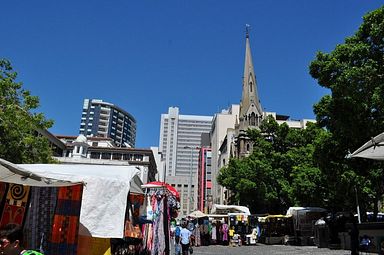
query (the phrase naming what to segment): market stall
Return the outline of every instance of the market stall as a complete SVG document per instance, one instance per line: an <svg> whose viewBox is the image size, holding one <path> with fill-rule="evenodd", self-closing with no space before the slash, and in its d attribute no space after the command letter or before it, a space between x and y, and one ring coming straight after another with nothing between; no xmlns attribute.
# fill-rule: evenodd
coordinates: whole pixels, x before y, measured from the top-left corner
<svg viewBox="0 0 384 255"><path fill-rule="evenodd" d="M168 184L163 182L151 182L141 186L145 189L146 213L146 220L150 221L143 226L143 236L144 244L143 251L145 254L160 255L169 255L171 252L170 223L172 218L176 218L180 207L179 202L179 194L175 188Z"/></svg>
<svg viewBox="0 0 384 255"><path fill-rule="evenodd" d="M0 164L0 180L10 184L2 184L3 199L2 208L2 223L17 221L24 225L27 234L28 246L33 249L42 250L47 254L77 254L81 250L81 254L111 254L110 246L110 238L122 239L127 231L127 209L130 204L129 192L141 193L141 181L137 175L138 171L135 167L127 166L44 164L26 164L16 165L1 159ZM19 202L11 202L22 206L23 210L16 208L12 211L7 209L8 197L12 191L14 197L18 198ZM22 216L19 214L16 218L14 212L21 212L25 212ZM92 247L99 247L96 252Z"/></svg>

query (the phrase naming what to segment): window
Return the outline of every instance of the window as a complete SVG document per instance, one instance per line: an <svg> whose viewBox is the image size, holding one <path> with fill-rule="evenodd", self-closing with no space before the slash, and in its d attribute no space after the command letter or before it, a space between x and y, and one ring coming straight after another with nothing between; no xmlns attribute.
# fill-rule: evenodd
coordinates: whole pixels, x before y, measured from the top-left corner
<svg viewBox="0 0 384 255"><path fill-rule="evenodd" d="M100 153L96 152L91 152L90 158L95 159L99 159L100 157Z"/></svg>
<svg viewBox="0 0 384 255"><path fill-rule="evenodd" d="M111 153L102 153L102 159L111 159Z"/></svg>

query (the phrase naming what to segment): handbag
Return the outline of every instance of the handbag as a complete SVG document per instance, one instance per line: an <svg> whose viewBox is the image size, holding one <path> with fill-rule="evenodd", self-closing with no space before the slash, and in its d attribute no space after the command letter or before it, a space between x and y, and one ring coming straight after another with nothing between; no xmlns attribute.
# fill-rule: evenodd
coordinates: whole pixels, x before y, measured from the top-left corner
<svg viewBox="0 0 384 255"><path fill-rule="evenodd" d="M124 235L125 237L138 238L143 238L141 230L139 226L137 225L133 225L130 220L127 220L125 223L125 228Z"/></svg>
<svg viewBox="0 0 384 255"><path fill-rule="evenodd" d="M130 203L127 209L128 211L128 218L125 222L124 235L125 237L138 238L143 238L143 236L140 227L137 225L133 225L132 222L133 222L132 207Z"/></svg>

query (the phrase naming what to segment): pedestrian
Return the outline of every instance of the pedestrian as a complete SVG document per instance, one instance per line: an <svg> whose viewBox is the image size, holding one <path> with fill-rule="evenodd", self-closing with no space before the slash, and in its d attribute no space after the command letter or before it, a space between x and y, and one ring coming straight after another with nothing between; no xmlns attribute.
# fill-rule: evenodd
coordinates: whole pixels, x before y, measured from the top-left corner
<svg viewBox="0 0 384 255"><path fill-rule="evenodd" d="M7 224L5 227L0 230L0 254L7 255L44 255L41 253L36 251L30 250L26 250L22 247L23 239L23 232L21 226L17 224Z"/></svg>
<svg viewBox="0 0 384 255"><path fill-rule="evenodd" d="M174 236L175 234L175 243L180 243L180 234L181 230L180 223L177 223L176 226Z"/></svg>
<svg viewBox="0 0 384 255"><path fill-rule="evenodd" d="M177 255L181 255L181 251L180 236L181 230L180 223L177 223L176 226L174 236L175 234L175 254Z"/></svg>
<svg viewBox="0 0 384 255"><path fill-rule="evenodd" d="M183 255L187 255L189 254L189 250L191 241L191 232L188 228L187 230L187 224L184 223L180 232L180 240L182 248L182 253Z"/></svg>
<svg viewBox="0 0 384 255"><path fill-rule="evenodd" d="M231 226L231 227L228 232L229 234L229 242L230 246L235 246L235 242L234 237L235 231L234 226Z"/></svg>
<svg viewBox="0 0 384 255"><path fill-rule="evenodd" d="M351 255L355 255L359 254L359 229L358 231L356 220L352 214L351 218L352 222L352 226L350 230L351 246Z"/></svg>

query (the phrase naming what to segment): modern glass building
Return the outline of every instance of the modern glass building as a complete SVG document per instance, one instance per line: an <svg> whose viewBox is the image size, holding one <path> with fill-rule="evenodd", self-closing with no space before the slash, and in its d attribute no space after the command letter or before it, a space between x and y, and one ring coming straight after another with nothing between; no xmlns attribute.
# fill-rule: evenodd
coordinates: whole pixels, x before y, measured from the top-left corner
<svg viewBox="0 0 384 255"><path fill-rule="evenodd" d="M98 99L84 99L81 121L79 133L87 137L100 137L111 138L117 147L135 147L136 135L136 120L132 115L115 105Z"/></svg>

